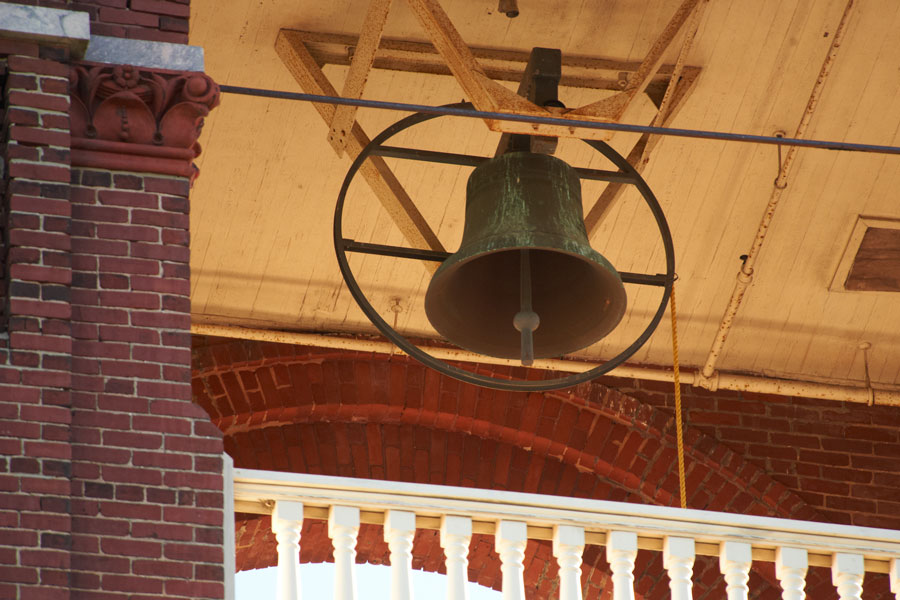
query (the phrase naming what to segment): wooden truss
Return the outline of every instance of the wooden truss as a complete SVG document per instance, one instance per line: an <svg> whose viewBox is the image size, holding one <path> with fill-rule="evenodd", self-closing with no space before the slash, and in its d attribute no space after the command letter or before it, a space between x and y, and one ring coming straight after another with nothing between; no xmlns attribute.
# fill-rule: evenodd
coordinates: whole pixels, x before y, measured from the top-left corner
<svg viewBox="0 0 900 600"><path fill-rule="evenodd" d="M381 68L453 75L477 110L605 122L636 122L638 115L646 115L648 103L653 109L652 125L666 126L677 113L699 74L699 68L684 66L684 60L699 25L701 11L708 0L684 0L641 63L637 64L598 59L563 60L566 73L559 84L618 91L614 94L576 109L539 106L499 84L497 80L520 80L528 60L528 53L468 48L437 0L407 0L432 44L427 44L381 39L391 0L371 0L359 38L281 29L275 43L276 51L302 89L308 94L337 95L337 91L320 67L328 62L350 65L341 96L360 99L371 68ZM372 155L359 170L412 247L444 251L439 240L383 159ZM356 107L313 104L329 127L328 139L336 152L355 158L370 140L356 120ZM489 129L507 134L607 140L611 132L557 125L525 123L485 119ZM585 217L590 236L622 192L623 184L610 183ZM659 137L643 134L626 159L641 172ZM662 65L663 57L681 31L685 31L678 61L673 65ZM426 266L432 270L438 265L427 262ZM352 46L352 58L345 50Z"/></svg>

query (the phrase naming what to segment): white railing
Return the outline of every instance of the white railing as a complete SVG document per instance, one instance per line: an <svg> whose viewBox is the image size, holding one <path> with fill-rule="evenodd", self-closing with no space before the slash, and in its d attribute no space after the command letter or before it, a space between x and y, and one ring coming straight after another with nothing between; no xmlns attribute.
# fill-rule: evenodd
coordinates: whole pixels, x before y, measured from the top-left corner
<svg viewBox="0 0 900 600"><path fill-rule="evenodd" d="M417 529L440 530L440 543L446 555L448 600L466 599L467 554L472 533L493 535L501 563L503 600L524 600L523 561L527 539L552 540L553 554L559 565L560 600L580 600L581 558L585 545L605 545L612 573L615 600L633 599L634 565L638 549L662 552L673 600L688 600L691 596L691 576L695 555L718 556L729 600L748 599L748 579L752 561L774 561L784 600L802 600L808 566L829 567L840 599L860 599L865 572L889 573L892 590L900 600L900 531L838 525L664 507L508 492L239 469L234 469L234 505L237 512L272 514L272 527L278 542L279 600L300 600L298 557L303 519L327 519L336 568L335 599L356 600L354 564L356 539L360 523L382 524L390 552L393 600L407 600L413 597L410 580L412 539Z"/></svg>

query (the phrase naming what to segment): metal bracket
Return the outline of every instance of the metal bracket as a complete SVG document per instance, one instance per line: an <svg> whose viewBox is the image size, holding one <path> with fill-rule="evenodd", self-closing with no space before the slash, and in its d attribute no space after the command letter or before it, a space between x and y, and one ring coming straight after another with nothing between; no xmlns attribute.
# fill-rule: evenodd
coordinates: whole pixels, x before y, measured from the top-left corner
<svg viewBox="0 0 900 600"><path fill-rule="evenodd" d="M529 60L523 73L517 93L537 105L543 107L553 106L563 107L558 97L559 84L562 74L562 55L559 49L535 47L530 53ZM551 155L556 151L558 138L553 137L503 133L494 156L499 156L507 152L524 151Z"/></svg>

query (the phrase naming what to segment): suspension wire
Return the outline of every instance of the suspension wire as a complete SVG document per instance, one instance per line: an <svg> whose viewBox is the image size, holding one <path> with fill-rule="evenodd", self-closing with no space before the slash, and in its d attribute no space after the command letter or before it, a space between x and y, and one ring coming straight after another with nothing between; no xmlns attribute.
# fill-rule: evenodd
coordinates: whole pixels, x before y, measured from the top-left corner
<svg viewBox="0 0 900 600"><path fill-rule="evenodd" d="M658 135L773 145L793 146L842 151L900 155L900 147L846 142L767 136L688 129L580 120L538 115L521 115L464 108L349 98L225 85L219 85L220 92L279 99L338 105L347 105L368 108L409 112L560 126L572 129L587 129L642 133Z"/></svg>
<svg viewBox="0 0 900 600"><path fill-rule="evenodd" d="M680 500L681 508L687 508L685 464L684 455L683 430L682 404L677 335L677 325L675 291L675 283L673 282L670 298L672 333L673 361L673 376L674 382L675 404L676 437Z"/></svg>

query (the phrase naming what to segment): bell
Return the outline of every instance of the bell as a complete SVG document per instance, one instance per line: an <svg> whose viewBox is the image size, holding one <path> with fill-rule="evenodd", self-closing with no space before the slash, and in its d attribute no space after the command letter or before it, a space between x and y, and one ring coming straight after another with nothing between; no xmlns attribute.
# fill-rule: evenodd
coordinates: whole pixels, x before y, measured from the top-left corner
<svg viewBox="0 0 900 600"><path fill-rule="evenodd" d="M534 359L560 356L591 345L614 329L625 313L626 295L620 276L610 263L590 246L583 220L579 177L568 164L552 156L527 152L511 152L487 161L476 168L468 180L464 231L460 248L442 263L430 282L425 299L426 314L433 327L450 342L476 353L503 358L520 358L526 366Z"/></svg>

